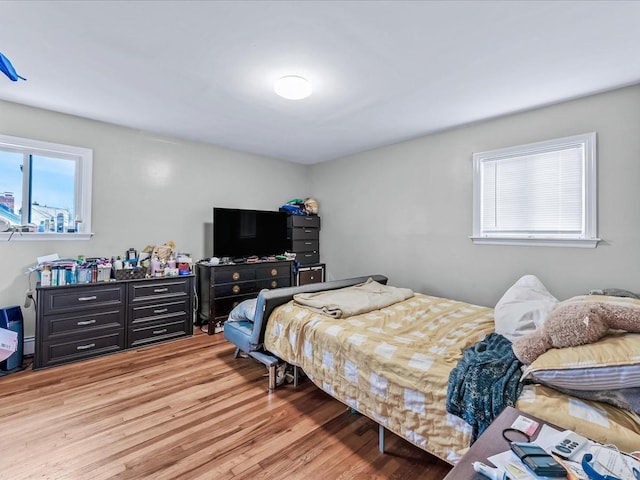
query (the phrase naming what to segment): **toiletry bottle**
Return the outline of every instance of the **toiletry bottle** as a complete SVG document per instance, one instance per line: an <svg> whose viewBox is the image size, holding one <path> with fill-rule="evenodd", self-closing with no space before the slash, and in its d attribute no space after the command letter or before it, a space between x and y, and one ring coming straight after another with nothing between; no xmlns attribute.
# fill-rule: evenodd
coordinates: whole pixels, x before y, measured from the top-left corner
<svg viewBox="0 0 640 480"><path fill-rule="evenodd" d="M51 284L51 266L49 265L44 265L43 269L41 273L41 286L50 286Z"/></svg>
<svg viewBox="0 0 640 480"><path fill-rule="evenodd" d="M154 256L151 262L151 276L155 278L156 274L161 267L159 259L157 256Z"/></svg>

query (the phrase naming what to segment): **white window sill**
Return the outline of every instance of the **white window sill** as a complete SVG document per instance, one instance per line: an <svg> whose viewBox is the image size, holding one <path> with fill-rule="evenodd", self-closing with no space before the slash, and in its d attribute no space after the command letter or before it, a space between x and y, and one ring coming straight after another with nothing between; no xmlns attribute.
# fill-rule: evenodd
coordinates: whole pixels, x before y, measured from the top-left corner
<svg viewBox="0 0 640 480"><path fill-rule="evenodd" d="M511 237L502 237L498 238L486 237L474 237L470 237L474 244L485 245L508 245L531 246L577 247L578 248L596 248L600 238L588 239L579 239L573 238L569 239L557 238L533 238Z"/></svg>
<svg viewBox="0 0 640 480"><path fill-rule="evenodd" d="M0 235L0 241L9 241L13 242L20 241L85 241L90 240L94 233L53 233L31 232L2 232Z"/></svg>

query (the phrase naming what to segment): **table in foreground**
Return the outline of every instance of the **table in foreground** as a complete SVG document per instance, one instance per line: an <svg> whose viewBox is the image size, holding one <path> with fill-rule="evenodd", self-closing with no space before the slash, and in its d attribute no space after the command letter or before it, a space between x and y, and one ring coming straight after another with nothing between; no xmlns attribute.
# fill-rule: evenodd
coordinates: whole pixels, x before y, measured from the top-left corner
<svg viewBox="0 0 640 480"><path fill-rule="evenodd" d="M559 430L559 427L544 421L532 415L524 413L512 407L507 407L491 424L482 434L471 447L456 466L451 470L444 480L487 480L487 477L479 474L474 471L472 465L475 461L479 461L488 464L487 458L510 449L509 442L503 438L502 432L511 426L518 416L522 415L539 423L540 425L535 433L531 438L531 442L535 440L543 425L548 425Z"/></svg>

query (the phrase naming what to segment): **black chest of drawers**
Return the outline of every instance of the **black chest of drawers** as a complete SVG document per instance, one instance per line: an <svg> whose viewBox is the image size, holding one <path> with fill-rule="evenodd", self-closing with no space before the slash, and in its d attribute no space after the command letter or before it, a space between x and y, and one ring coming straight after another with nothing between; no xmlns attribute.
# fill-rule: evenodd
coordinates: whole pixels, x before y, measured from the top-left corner
<svg viewBox="0 0 640 480"><path fill-rule="evenodd" d="M34 361L34 369L58 365L154 343L192 335L193 329L192 313L193 307L193 275L176 277L133 280L104 283L37 288L37 304Z"/></svg>
<svg viewBox="0 0 640 480"><path fill-rule="evenodd" d="M320 217L313 215L306 216L296 215L289 215L287 218L287 236L290 244L289 247L291 252L296 253L296 259L300 265L307 265L316 264L320 263L319 239L320 225Z"/></svg>
<svg viewBox="0 0 640 480"><path fill-rule="evenodd" d="M208 324L208 334L222 332L224 322L232 309L242 301L247 299L256 297L260 290L292 286L292 261L276 261L241 264L210 265L206 263L197 263L199 310L199 319L204 324Z"/></svg>

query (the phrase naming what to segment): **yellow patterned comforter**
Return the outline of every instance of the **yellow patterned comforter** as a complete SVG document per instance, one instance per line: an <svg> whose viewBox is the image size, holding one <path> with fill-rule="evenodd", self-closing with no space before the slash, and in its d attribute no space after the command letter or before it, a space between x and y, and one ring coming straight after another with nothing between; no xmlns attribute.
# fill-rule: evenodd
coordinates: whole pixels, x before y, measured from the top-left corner
<svg viewBox="0 0 640 480"><path fill-rule="evenodd" d="M299 366L316 385L334 397L423 449L454 465L468 449L471 429L463 420L446 412L446 398L449 373L456 365L464 349L478 342L494 329L493 309L447 299L417 294L411 298L380 310L340 319L313 312L290 302L275 309L269 319L265 336L265 348L287 362ZM566 411L592 408L590 402L576 400L553 390L538 386L527 386L516 407L570 429L574 426L561 417ZM615 427L614 439L604 433L601 426L588 432L595 439L604 436L613 442L621 436L632 442L640 438L640 429L637 416L599 403L608 423ZM630 449L625 442L618 447Z"/></svg>

